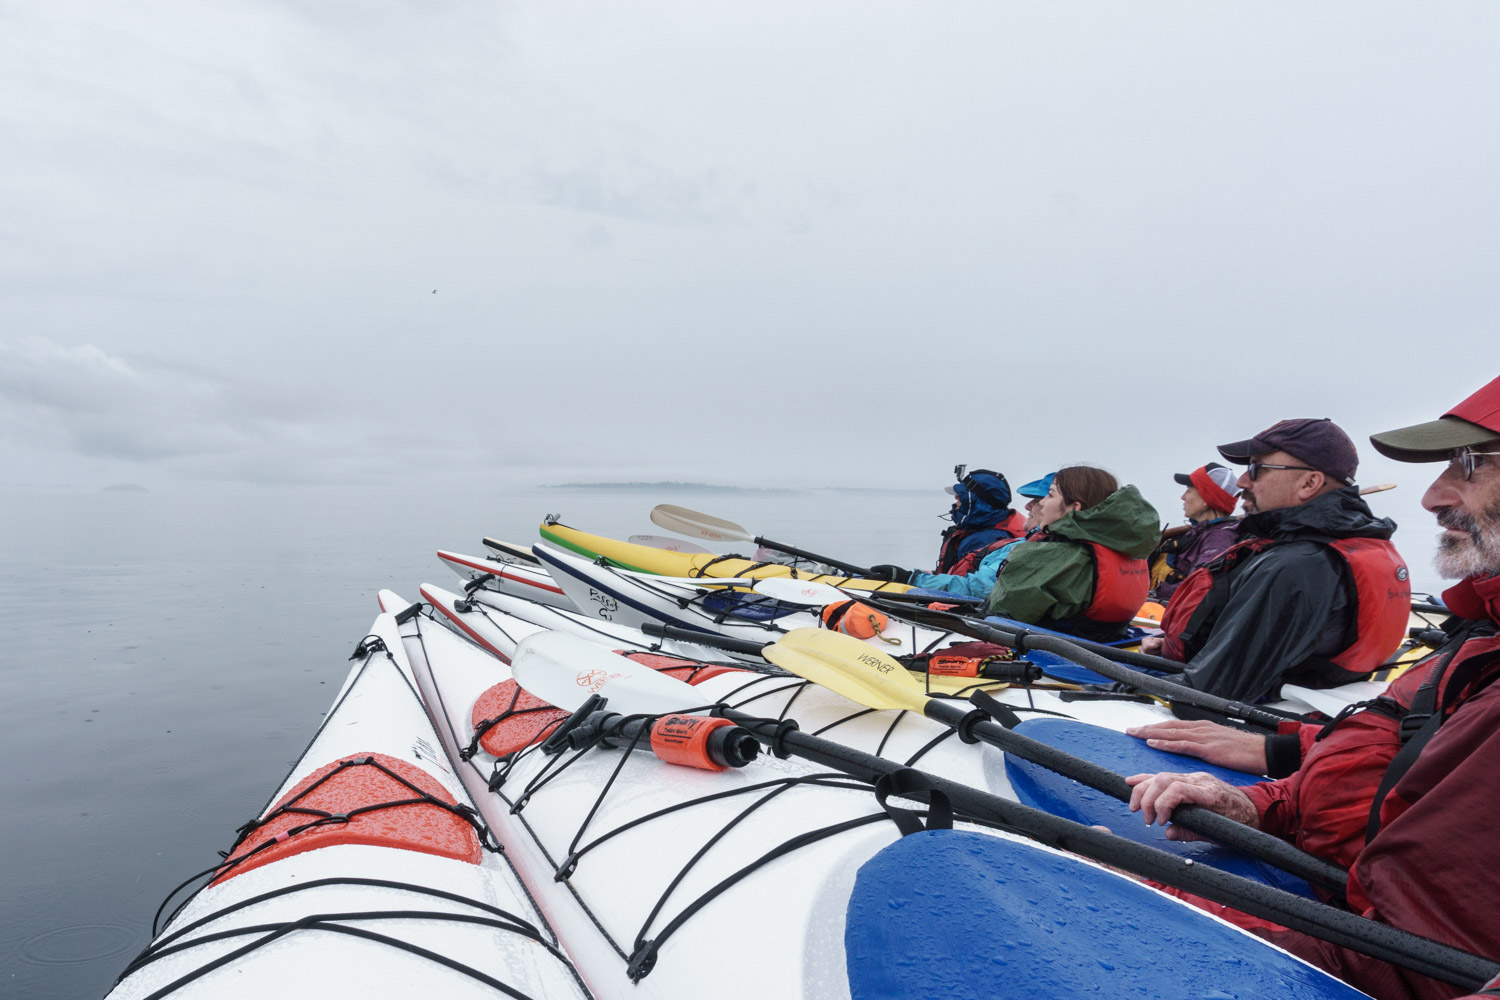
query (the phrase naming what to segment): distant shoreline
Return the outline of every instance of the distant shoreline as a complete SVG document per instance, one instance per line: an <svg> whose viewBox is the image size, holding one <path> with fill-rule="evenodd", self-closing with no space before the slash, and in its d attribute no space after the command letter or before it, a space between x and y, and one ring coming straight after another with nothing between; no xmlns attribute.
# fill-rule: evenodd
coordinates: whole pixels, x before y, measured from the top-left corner
<svg viewBox="0 0 1500 1000"><path fill-rule="evenodd" d="M577 489L643 491L648 490L677 490L701 492L785 494L807 493L823 491L869 493L914 493L929 492L924 489L889 487L855 487L833 486L809 487L757 487L674 481L658 481L654 482L580 482L540 484L539 489Z"/></svg>

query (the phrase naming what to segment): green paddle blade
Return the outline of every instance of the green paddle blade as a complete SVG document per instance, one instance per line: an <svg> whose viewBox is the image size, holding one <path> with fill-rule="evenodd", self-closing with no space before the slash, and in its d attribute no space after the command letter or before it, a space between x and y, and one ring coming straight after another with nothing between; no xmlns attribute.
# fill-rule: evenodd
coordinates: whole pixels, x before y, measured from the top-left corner
<svg viewBox="0 0 1500 1000"><path fill-rule="evenodd" d="M763 649L762 654L767 660L797 675L829 689L869 708L909 710L921 714L928 699L922 684L896 660L859 640L838 632L813 628L795 629Z"/></svg>

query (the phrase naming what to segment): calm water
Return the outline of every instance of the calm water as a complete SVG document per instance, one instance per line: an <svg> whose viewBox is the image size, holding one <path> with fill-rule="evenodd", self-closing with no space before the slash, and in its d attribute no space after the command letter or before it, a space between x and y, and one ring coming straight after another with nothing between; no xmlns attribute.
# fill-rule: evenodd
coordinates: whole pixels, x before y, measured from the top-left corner
<svg viewBox="0 0 1500 1000"><path fill-rule="evenodd" d="M484 534L530 543L542 514L559 511L571 525L614 536L659 531L647 520L651 505L668 501L728 517L766 536L857 561L931 562L946 498L942 493L745 493L674 491L531 490L484 496L435 496L413 488L99 492L0 488L0 773L0 843L0 997L102 997L130 957L148 942L151 917L167 892L187 877L214 864L240 824L257 815L309 739L346 673L346 657L377 615L375 593L385 586L412 598L422 581L452 587L456 580L432 554L438 547L479 554Z"/></svg>

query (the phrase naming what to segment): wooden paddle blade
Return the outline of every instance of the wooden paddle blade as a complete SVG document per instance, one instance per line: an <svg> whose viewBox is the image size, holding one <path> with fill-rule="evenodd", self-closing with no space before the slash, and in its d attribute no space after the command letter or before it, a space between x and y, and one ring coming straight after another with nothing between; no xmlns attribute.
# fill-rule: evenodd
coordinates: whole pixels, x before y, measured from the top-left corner
<svg viewBox="0 0 1500 1000"><path fill-rule="evenodd" d="M675 505L661 504L652 509L650 516L652 522L671 531L716 541L755 541L754 537L742 525L704 513Z"/></svg>
<svg viewBox="0 0 1500 1000"><path fill-rule="evenodd" d="M493 558L497 561L508 563L521 563L534 566L539 565L539 561L531 552L529 546L524 546L486 536L482 539L483 545L493 553Z"/></svg>
<svg viewBox="0 0 1500 1000"><path fill-rule="evenodd" d="M837 632L811 628L795 629L762 650L762 654L768 661L869 708L910 710L921 714L928 699L921 685L898 661L857 639Z"/></svg>

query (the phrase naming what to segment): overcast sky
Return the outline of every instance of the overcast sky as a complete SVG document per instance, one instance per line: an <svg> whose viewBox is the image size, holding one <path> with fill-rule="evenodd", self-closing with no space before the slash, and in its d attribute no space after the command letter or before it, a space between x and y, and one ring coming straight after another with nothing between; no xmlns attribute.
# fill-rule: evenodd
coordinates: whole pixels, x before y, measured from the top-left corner
<svg viewBox="0 0 1500 1000"><path fill-rule="evenodd" d="M1017 482L1079 459L1107 465L1178 513L1169 477L1284 416L1333 416L1364 445L1363 481L1399 480L1411 511L1431 471L1381 461L1365 443L1370 432L1435 416L1494 375L1500 296L1500 8L1490 3L966 3L308 2L1 2L0 15L0 483L365 482L481 468L494 484L617 479L796 485L940 486L955 461L1003 469Z"/></svg>

